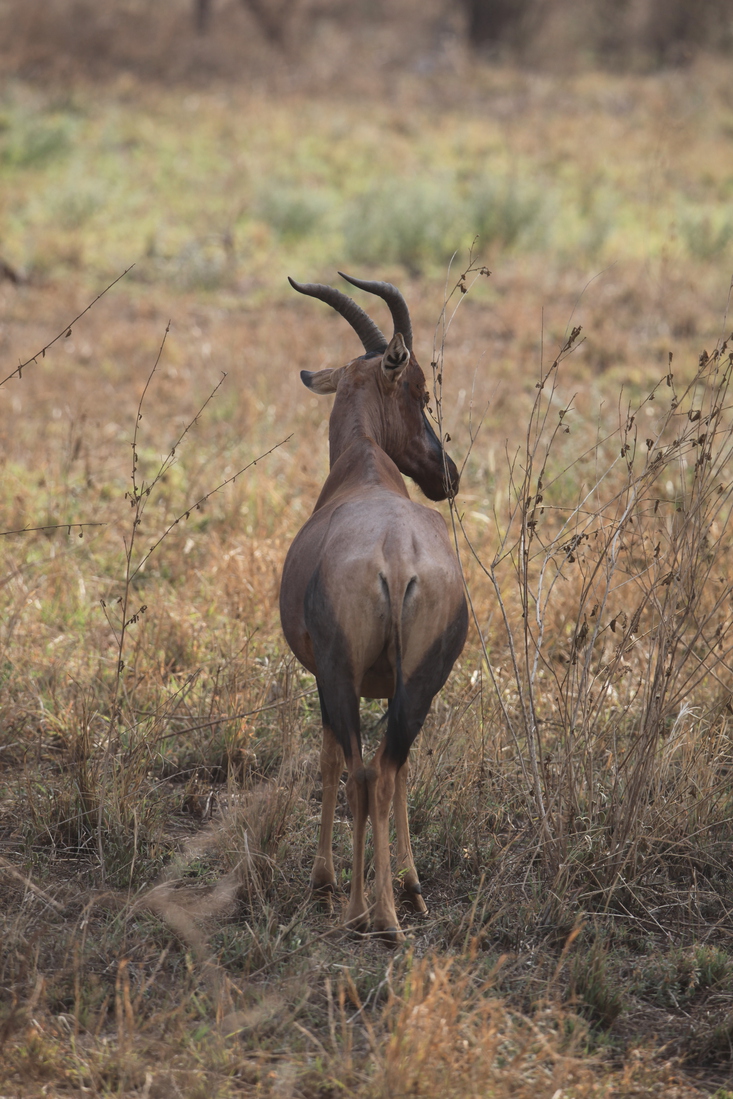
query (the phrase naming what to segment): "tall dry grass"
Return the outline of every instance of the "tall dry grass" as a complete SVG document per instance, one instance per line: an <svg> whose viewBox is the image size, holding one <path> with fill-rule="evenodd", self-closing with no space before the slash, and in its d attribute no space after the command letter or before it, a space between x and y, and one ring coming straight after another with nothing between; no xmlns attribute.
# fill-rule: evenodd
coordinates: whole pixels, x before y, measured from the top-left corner
<svg viewBox="0 0 733 1099"><path fill-rule="evenodd" d="M582 333L573 331L526 396L523 440L493 467L494 513L470 495L471 478L480 477L486 424L477 432L478 407L470 410L466 454L467 502L456 501L455 531L473 605L475 635L412 753L412 830L432 915L412 930L414 949L390 962L376 945L345 940L306 897L311 837L316 834L319 724L313 688L279 641L274 612L278 566L324 470L325 442L321 409L293 453L281 447L242 476L223 475L220 427L206 428L222 391L181 411L164 447L150 442L168 420L165 347L152 372L138 371L119 418L128 419L112 523L61 550L58 530L4 541L11 626L4 634L6 756L17 770L5 787L5 819L16 821L3 871L11 887L2 973L10 994L4 1024L10 1079L32 1089L43 1075L132 1092L148 1080L203 1080L190 1058L160 1069L160 1048L179 1049L195 1015L195 1054L226 1088L236 1072L268 1093L308 1094L339 1086L363 1095L467 1089L469 1093L632 1093L646 1077L695 1093L677 1067L656 1068L643 1051L617 1074L602 1061L603 1035L630 1054L624 1021L643 1008L677 1060L720 1072L728 1054L733 973L725 930L730 832L729 613L730 352L724 340L689 369L672 367L637 400L581 418L562 372L572 369ZM439 431L453 430L451 341L471 314L459 281L461 306L434 357ZM307 352L301 331L280 329L269 360L286 384ZM110 506L109 482L92 468L82 501ZM346 885L349 871L348 829L343 805L336 840L337 865ZM279 423L257 424L246 446L257 450ZM312 344L330 337L328 320L306 321ZM41 357L16 382L43 388ZM79 581L106 606L81 609ZM685 1030L668 1014L670 1002L695 1023ZM24 949L30 934L40 945L30 966Z"/></svg>

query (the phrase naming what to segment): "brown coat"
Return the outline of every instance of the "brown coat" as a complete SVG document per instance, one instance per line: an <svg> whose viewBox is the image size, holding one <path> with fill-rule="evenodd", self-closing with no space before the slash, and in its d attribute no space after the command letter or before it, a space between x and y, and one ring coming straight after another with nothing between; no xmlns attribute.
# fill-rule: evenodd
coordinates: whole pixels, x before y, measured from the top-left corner
<svg viewBox="0 0 733 1099"><path fill-rule="evenodd" d="M336 793L345 761L348 769L347 793L354 819L354 861L347 923L365 928L369 914L364 893L363 847L367 816L371 819L374 834L376 893L372 923L377 931L393 941L402 938L395 910L389 850L389 810L394 800L399 875L407 898L418 912L426 911L410 847L406 800L407 754L425 719L434 695L443 686L466 639L467 613L461 570L441 515L410 499L402 474L412 477L430 499L439 500L457 491L459 479L455 465L445 453L424 412L427 398L424 375L411 350L409 319L398 313L410 343L397 331L388 345L380 331L360 331L368 353L341 368L300 375L314 393L336 393L330 420L330 472L312 514L288 551L282 578L280 603L283 632L298 660L317 677L325 738L321 760L324 789L322 824L312 883L316 889L331 891L335 884L331 847ZM363 766L358 698L388 698L387 728L372 762ZM336 290L294 286L327 301L346 315L359 307ZM394 288L378 283L363 285L386 297ZM358 332L362 318L347 316Z"/></svg>

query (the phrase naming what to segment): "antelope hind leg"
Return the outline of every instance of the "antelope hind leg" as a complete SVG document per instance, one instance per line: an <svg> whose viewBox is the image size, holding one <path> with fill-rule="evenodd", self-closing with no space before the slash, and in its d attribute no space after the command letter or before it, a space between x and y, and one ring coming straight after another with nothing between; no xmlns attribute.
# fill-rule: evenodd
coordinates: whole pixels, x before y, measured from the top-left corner
<svg viewBox="0 0 733 1099"><path fill-rule="evenodd" d="M311 875L311 889L320 895L330 909L332 896L336 883L333 859L333 826L340 779L344 766L344 757L343 752L333 733L322 705L322 712L324 717L323 730L323 741L320 760L322 781L322 804L321 823L317 851Z"/></svg>
<svg viewBox="0 0 733 1099"><path fill-rule="evenodd" d="M346 787L346 791L353 819L352 831L353 845L351 891L346 917L346 923L349 928L356 931L364 931L368 928L369 917L364 886L364 858L366 827L369 814L368 773L361 759L353 756L348 762L349 772Z"/></svg>
<svg viewBox="0 0 733 1099"><path fill-rule="evenodd" d="M422 889L416 870L410 841L407 802L407 792L408 762L406 761L397 771L394 796L394 809L397 846L397 873L402 885L402 900L411 906L414 912L419 915L425 915L428 910L422 895Z"/></svg>
<svg viewBox="0 0 733 1099"><path fill-rule="evenodd" d="M369 813L372 822L374 853L375 881L375 901L373 919L374 930L390 944L402 943L404 939L396 912L390 854L389 831L389 815L395 791L397 764L385 756L385 741L382 742L367 773L369 800Z"/></svg>

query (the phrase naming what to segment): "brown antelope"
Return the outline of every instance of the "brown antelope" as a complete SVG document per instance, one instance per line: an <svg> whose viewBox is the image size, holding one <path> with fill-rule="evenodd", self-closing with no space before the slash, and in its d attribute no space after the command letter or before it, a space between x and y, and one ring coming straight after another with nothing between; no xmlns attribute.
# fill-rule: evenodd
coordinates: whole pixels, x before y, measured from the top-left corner
<svg viewBox="0 0 733 1099"><path fill-rule="evenodd" d="M321 766L323 789L321 830L310 886L329 897L335 886L332 839L337 792L345 761L348 772L346 791L353 818L353 863L347 925L364 930L370 913L364 892L364 850L367 816L372 822L376 896L372 914L373 929L392 942L402 941L393 892L389 839L389 808L394 803L398 874L405 898L419 914L426 911L409 839L406 793L408 752L465 642L468 621L461 572L441 514L410 499L402 474L411 477L430 500L439 501L458 491L459 475L424 414L428 398L424 374L413 353L411 323L405 299L393 285L344 277L355 286L384 298L393 316L394 334L389 342L359 305L340 291L324 285L290 283L299 292L320 299L341 314L360 337L365 353L339 368L300 372L302 381L315 394L336 394L329 421L330 471L311 516L290 546L283 572L279 607L284 634L297 659L316 677L323 724ZM388 699L386 730L370 764L362 762L359 697Z"/></svg>

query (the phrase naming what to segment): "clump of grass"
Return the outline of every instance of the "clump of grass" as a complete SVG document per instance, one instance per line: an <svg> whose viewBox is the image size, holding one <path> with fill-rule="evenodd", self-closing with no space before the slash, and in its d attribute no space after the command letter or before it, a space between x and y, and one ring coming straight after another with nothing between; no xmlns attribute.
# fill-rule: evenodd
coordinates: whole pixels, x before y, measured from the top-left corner
<svg viewBox="0 0 733 1099"><path fill-rule="evenodd" d="M733 237L733 217L726 213L713 209L706 212L685 211L680 218L679 225L680 235L690 256L698 260L709 261L717 261L730 254Z"/></svg>
<svg viewBox="0 0 733 1099"><path fill-rule="evenodd" d="M427 264L447 261L455 250L461 211L454 194L450 179L392 179L363 193L352 201L345 215L344 232L346 251L353 262L372 265L376 263L401 264L413 273L419 273Z"/></svg>
<svg viewBox="0 0 733 1099"><path fill-rule="evenodd" d="M255 216L269 225L283 243L289 243L317 233L333 204L332 198L325 190L298 186L294 183L277 184L271 183L255 198L254 209Z"/></svg>
<svg viewBox="0 0 733 1099"><path fill-rule="evenodd" d="M172 257L158 262L168 276L184 290L198 290L211 291L227 285L231 282L233 271L233 258L232 253L225 240L218 236L213 235L203 239L190 240Z"/></svg>
<svg viewBox="0 0 733 1099"><path fill-rule="evenodd" d="M70 150L72 142L72 122L67 116L37 115L30 111L18 111L7 114L0 119L0 166L7 170L41 168L58 159Z"/></svg>
<svg viewBox="0 0 733 1099"><path fill-rule="evenodd" d="M578 1041L582 1040L583 1026L577 1026L571 1039L563 1023L562 1013L545 1007L530 1017L507 1011L504 1003L492 994L493 976L478 982L470 965L452 964L434 956L411 961L401 988L392 983L387 1011L390 1021L390 1033L381 1055L373 1094L435 1095L436 1091L449 1098L479 1092L500 1096L530 1096L545 1090L549 1093L573 1084L581 1095L588 1080L587 1071L575 1057Z"/></svg>
<svg viewBox="0 0 733 1099"><path fill-rule="evenodd" d="M602 944L596 943L589 952L575 957L571 969L571 994L576 997L576 1007L594 1026L604 1029L609 1028L623 1012L625 1004L623 991L616 981L610 970L607 957L607 953Z"/></svg>
<svg viewBox="0 0 733 1099"><path fill-rule="evenodd" d="M722 1021L711 1026L696 1028L687 1043L686 1054L688 1060L694 1063L713 1064L729 1064L733 1056L733 1012ZM730 1093L723 1092L720 1099L726 1099Z"/></svg>
<svg viewBox="0 0 733 1099"><path fill-rule="evenodd" d="M644 968L641 979L647 994L664 1007L681 1010L715 990L726 992L733 991L733 961L727 951L717 947L699 945L690 949L678 950L662 959L652 962Z"/></svg>
<svg viewBox="0 0 733 1099"><path fill-rule="evenodd" d="M478 237L483 254L497 246L508 249L524 245L525 249L541 247L543 234L547 232L550 215L546 208L546 198L540 190L522 179L507 177L482 176L471 187L467 201L466 219L474 236Z"/></svg>

